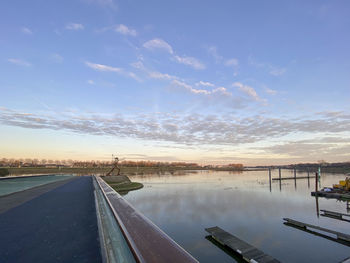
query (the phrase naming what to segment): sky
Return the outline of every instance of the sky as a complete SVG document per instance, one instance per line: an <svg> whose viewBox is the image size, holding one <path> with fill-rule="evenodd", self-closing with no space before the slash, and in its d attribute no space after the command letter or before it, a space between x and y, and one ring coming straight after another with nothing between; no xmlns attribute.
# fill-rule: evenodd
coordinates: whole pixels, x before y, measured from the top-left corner
<svg viewBox="0 0 350 263"><path fill-rule="evenodd" d="M333 162L350 161L350 1L300 0L291 1L269 0L264 1L240 0L206 1L64 0L60 1L36 0L28 1L6 0L0 3L0 158L35 158L89 160L109 160L112 154L131 160L182 161L210 164L242 163L246 165L261 165L324 161Z"/></svg>

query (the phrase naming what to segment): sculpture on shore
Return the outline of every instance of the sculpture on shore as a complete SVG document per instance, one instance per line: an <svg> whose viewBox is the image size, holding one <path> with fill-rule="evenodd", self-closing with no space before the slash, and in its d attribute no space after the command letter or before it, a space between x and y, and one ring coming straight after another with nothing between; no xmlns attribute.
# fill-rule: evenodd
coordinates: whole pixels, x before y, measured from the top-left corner
<svg viewBox="0 0 350 263"><path fill-rule="evenodd" d="M105 175L107 176L111 176L114 170L117 169L117 173L116 176L119 176L120 174L120 167L118 165L119 159L120 158L116 157L115 156L113 166L111 170Z"/></svg>

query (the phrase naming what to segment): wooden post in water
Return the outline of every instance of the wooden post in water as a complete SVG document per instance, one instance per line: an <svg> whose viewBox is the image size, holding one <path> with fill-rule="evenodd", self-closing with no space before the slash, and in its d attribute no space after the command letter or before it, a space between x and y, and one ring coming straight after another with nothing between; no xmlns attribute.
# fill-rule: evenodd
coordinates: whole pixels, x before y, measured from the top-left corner
<svg viewBox="0 0 350 263"><path fill-rule="evenodd" d="M282 182L281 177L281 168L279 168L279 182L280 192L281 190L281 180Z"/></svg>
<svg viewBox="0 0 350 263"><path fill-rule="evenodd" d="M317 197L318 187L318 172L316 172L315 175L315 194Z"/></svg>
<svg viewBox="0 0 350 263"><path fill-rule="evenodd" d="M279 180L281 180L281 168L279 168Z"/></svg>
<svg viewBox="0 0 350 263"><path fill-rule="evenodd" d="M296 168L294 166L294 178L296 181Z"/></svg>
<svg viewBox="0 0 350 263"><path fill-rule="evenodd" d="M270 193L271 191L271 168L269 168L269 179Z"/></svg>

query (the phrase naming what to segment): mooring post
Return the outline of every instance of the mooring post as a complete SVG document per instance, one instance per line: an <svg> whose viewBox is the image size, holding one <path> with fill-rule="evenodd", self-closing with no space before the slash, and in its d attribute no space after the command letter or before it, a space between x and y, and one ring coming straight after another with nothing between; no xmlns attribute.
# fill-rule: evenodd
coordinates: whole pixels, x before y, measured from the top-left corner
<svg viewBox="0 0 350 263"><path fill-rule="evenodd" d="M269 167L269 179L270 193L271 191L271 167Z"/></svg>
<svg viewBox="0 0 350 263"><path fill-rule="evenodd" d="M294 177L296 181L296 168L294 166Z"/></svg>
<svg viewBox="0 0 350 263"><path fill-rule="evenodd" d="M279 168L279 180L281 180L281 168Z"/></svg>
<svg viewBox="0 0 350 263"><path fill-rule="evenodd" d="M317 197L318 187L318 172L316 172L315 175L315 193Z"/></svg>
<svg viewBox="0 0 350 263"><path fill-rule="evenodd" d="M279 187L281 192L281 180L282 182L281 177L281 168L279 168Z"/></svg>

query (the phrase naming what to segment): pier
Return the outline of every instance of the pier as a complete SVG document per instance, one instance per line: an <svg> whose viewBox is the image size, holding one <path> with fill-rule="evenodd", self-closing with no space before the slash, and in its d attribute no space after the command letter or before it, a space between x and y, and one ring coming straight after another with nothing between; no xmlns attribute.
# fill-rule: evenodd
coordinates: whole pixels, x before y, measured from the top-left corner
<svg viewBox="0 0 350 263"><path fill-rule="evenodd" d="M350 222L350 214L346 214L332 211L325 210L321 210L319 211L324 212L320 215L322 216L329 217L329 218L338 219L344 221ZM342 217L349 217L349 219L346 219Z"/></svg>
<svg viewBox="0 0 350 263"><path fill-rule="evenodd" d="M350 200L350 194L348 193L336 193L321 191L314 191L316 192L311 192L311 196L323 197L332 199L345 200Z"/></svg>
<svg viewBox="0 0 350 263"><path fill-rule="evenodd" d="M284 224L291 226L294 226L298 228L308 230L312 229L324 232L324 233L328 233L336 236L336 240L337 239L344 242L341 243L347 242L346 243L349 247L350 245L350 235L332 230L314 225L305 223L288 218L283 218L284 222L285 220ZM323 234L316 232L317 233L321 235L323 235Z"/></svg>
<svg viewBox="0 0 350 263"><path fill-rule="evenodd" d="M204 229L211 235L211 237L222 245L228 247L232 250L238 254L247 262L271 263L276 263L281 262L266 254L260 250L236 237L220 228L221 227L214 227Z"/></svg>
<svg viewBox="0 0 350 263"><path fill-rule="evenodd" d="M304 179L315 178L315 176L301 176L299 177L285 177L277 178L273 178L271 179L275 181L282 180L289 180Z"/></svg>
<svg viewBox="0 0 350 263"><path fill-rule="evenodd" d="M9 177L0 181L0 237L0 253L1 263L28 262L42 263L47 262L87 262L95 263L124 262L147 263L158 262L163 263L174 262L199 263L192 256L149 220L134 208L102 179L95 176L60 176L48 175L37 177Z"/></svg>

